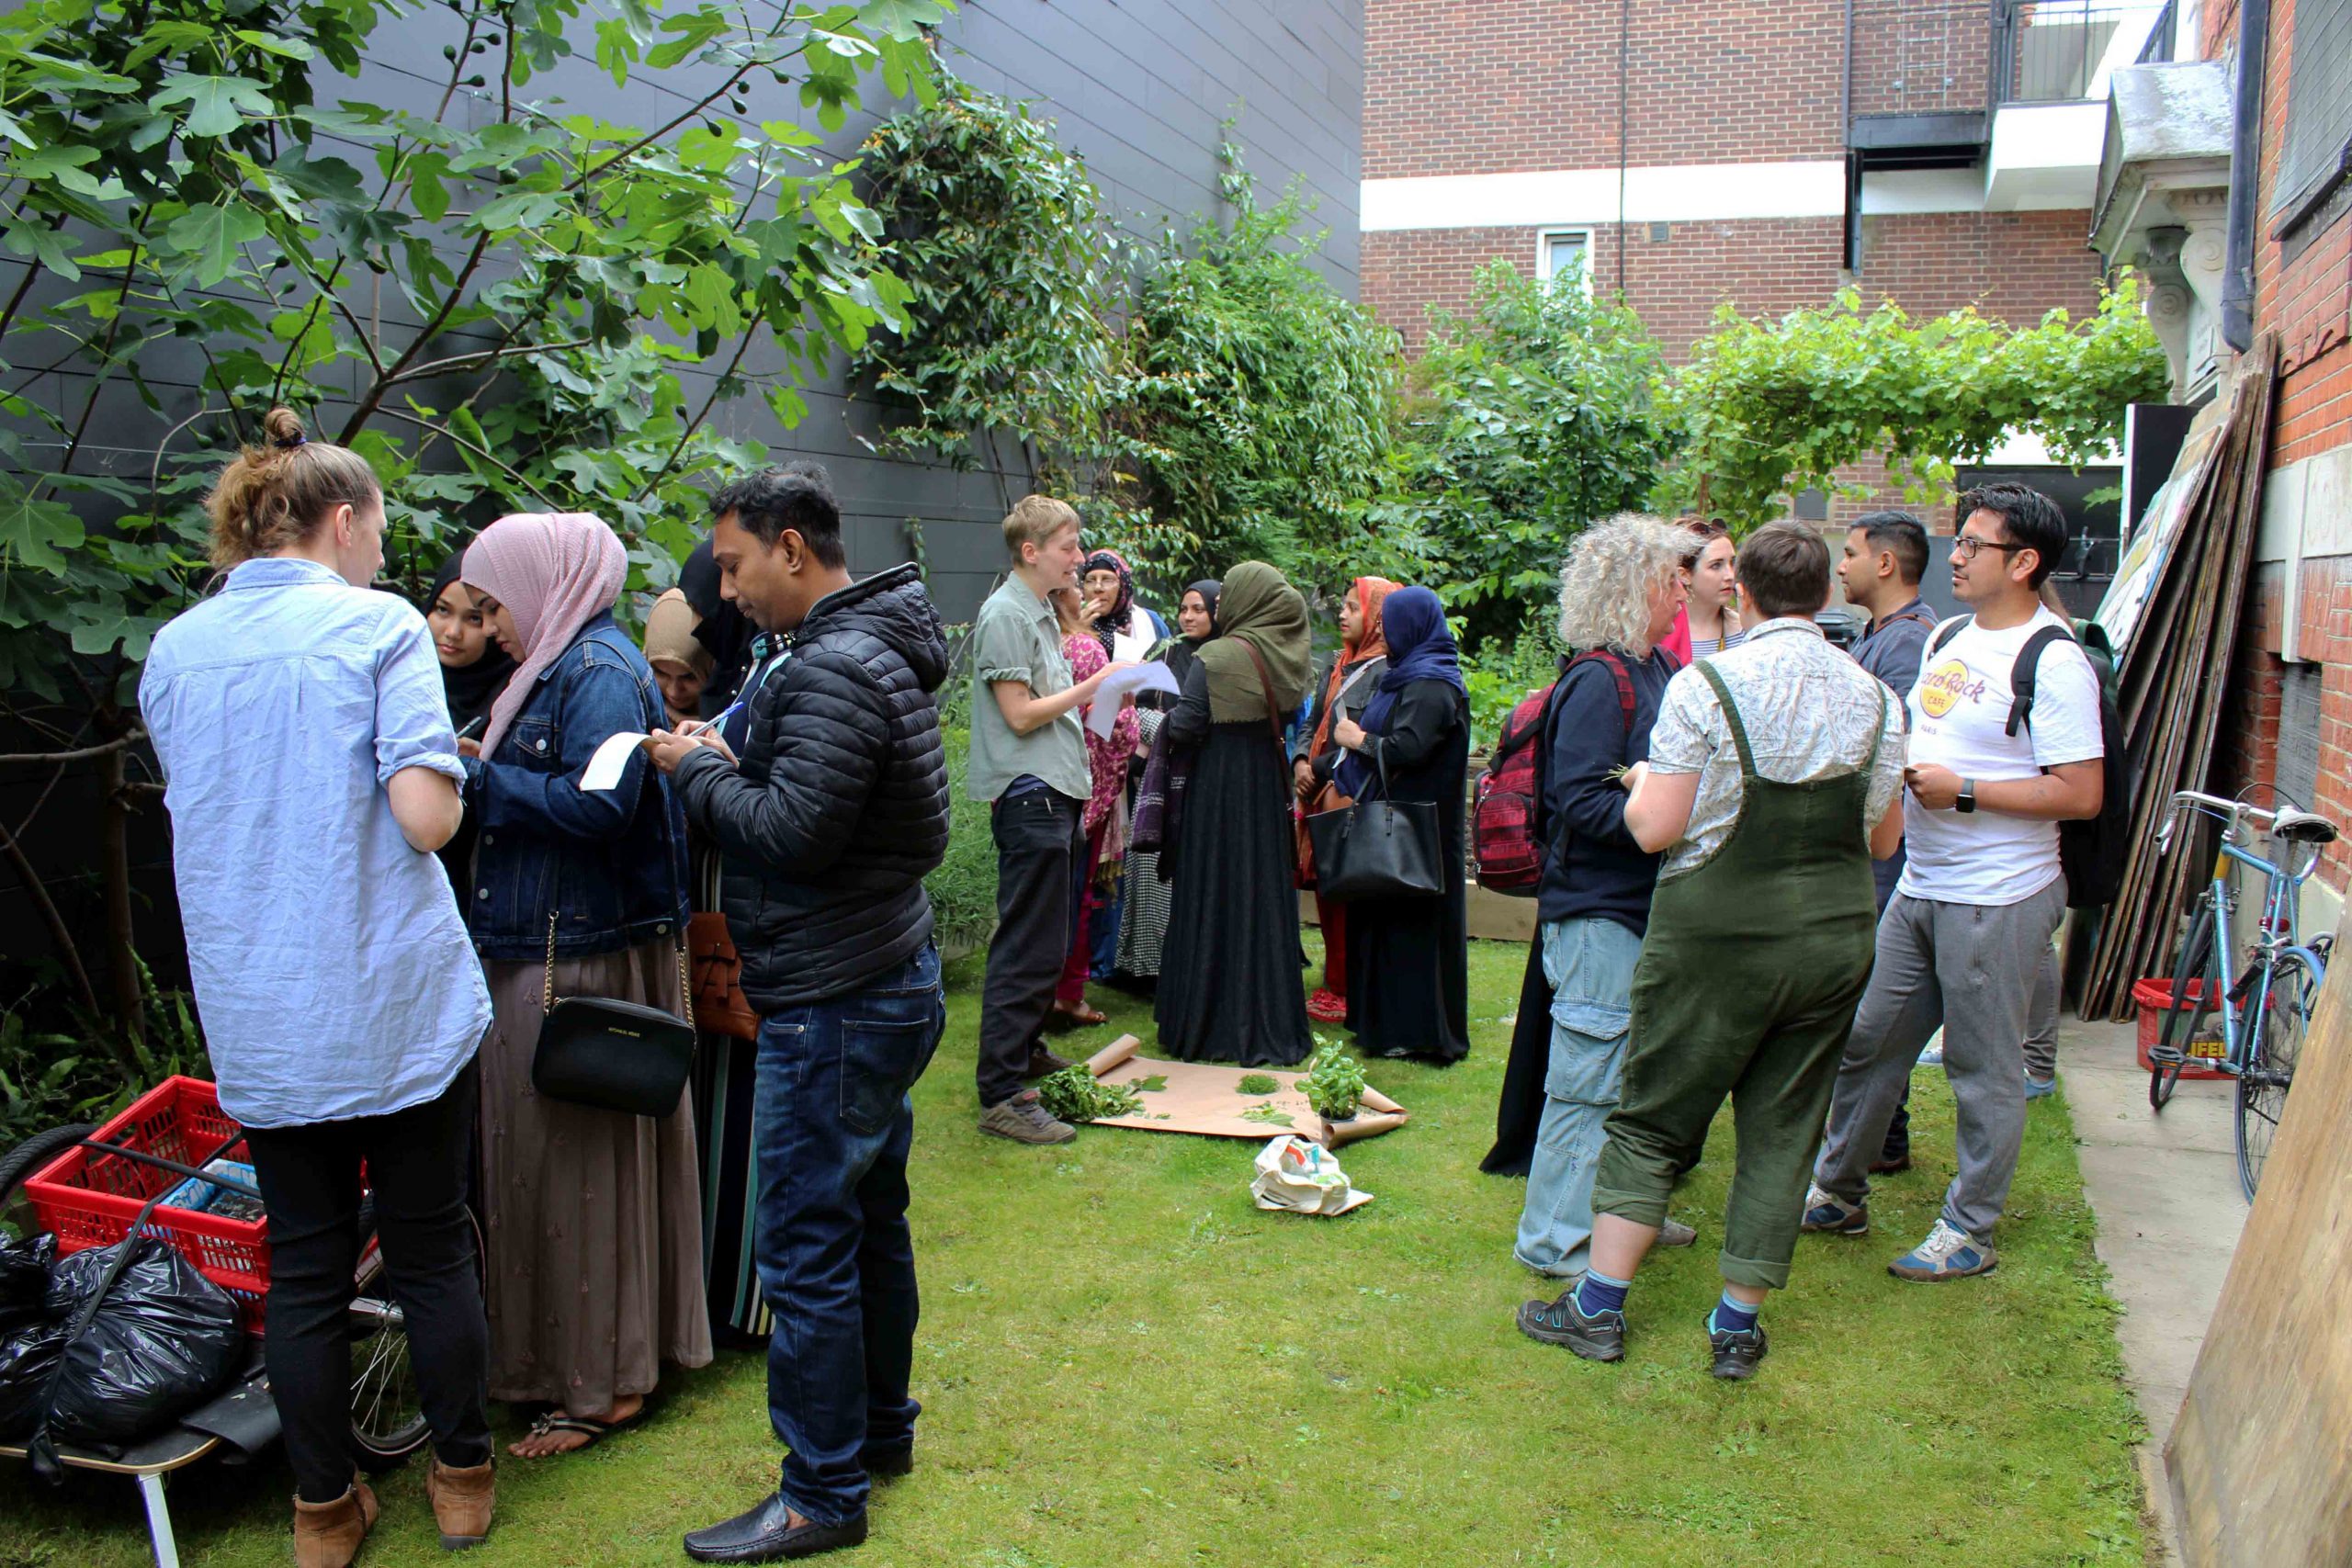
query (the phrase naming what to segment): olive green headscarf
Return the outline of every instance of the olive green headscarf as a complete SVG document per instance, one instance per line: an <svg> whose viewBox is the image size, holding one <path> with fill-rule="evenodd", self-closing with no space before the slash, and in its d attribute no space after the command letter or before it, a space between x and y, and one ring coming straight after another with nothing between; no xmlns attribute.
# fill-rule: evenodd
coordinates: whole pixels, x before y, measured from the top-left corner
<svg viewBox="0 0 2352 1568"><path fill-rule="evenodd" d="M1202 646L1198 657L1206 668L1212 721L1223 723L1266 718L1269 704L1257 665L1242 644L1247 643L1262 657L1277 715L1285 720L1298 706L1309 683L1311 644L1306 607L1302 597L1271 564L1250 560L1226 574L1217 607L1218 636Z"/></svg>

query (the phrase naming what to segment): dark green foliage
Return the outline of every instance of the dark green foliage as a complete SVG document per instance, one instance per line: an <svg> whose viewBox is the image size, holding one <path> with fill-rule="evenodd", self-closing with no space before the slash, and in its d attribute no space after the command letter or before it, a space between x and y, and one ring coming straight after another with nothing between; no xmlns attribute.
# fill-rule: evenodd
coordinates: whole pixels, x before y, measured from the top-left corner
<svg viewBox="0 0 2352 1568"><path fill-rule="evenodd" d="M1083 1122L1112 1117L1133 1116L1141 1111L1142 1103L1129 1087L1110 1085L1095 1077L1082 1063L1075 1063L1039 1080L1036 1087L1040 1101L1048 1113L1064 1122Z"/></svg>

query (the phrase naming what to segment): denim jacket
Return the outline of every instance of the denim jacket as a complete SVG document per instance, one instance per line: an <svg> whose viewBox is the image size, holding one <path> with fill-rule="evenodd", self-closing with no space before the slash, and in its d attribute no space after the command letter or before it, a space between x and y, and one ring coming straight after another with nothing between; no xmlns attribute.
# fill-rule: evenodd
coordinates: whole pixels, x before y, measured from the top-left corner
<svg viewBox="0 0 2352 1568"><path fill-rule="evenodd" d="M582 791L579 780L594 751L610 736L667 724L654 676L637 647L605 613L591 621L567 649L536 678L535 689L490 760L468 759L466 801L480 831L473 871L463 900L476 950L489 962L544 962L553 914L557 955L571 958L613 953L649 942L674 940L686 915L687 863L683 812L670 786L640 751L630 758L618 786L609 792Z"/></svg>

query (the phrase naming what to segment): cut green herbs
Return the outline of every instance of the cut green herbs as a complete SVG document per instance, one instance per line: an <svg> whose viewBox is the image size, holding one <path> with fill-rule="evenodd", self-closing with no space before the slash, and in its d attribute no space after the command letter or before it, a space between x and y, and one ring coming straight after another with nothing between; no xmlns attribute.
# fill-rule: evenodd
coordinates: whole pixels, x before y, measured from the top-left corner
<svg viewBox="0 0 2352 1568"><path fill-rule="evenodd" d="M1278 1110L1270 1101L1249 1108L1241 1113L1240 1119L1251 1122L1288 1128L1295 1125L1293 1117Z"/></svg>
<svg viewBox="0 0 2352 1568"><path fill-rule="evenodd" d="M1089 1122L1136 1114L1141 1110L1141 1101L1128 1087L1105 1084L1093 1077L1083 1064L1073 1064L1041 1079L1036 1087L1044 1110L1058 1120L1073 1122Z"/></svg>
<svg viewBox="0 0 2352 1568"><path fill-rule="evenodd" d="M1252 1073L1242 1076L1237 1086L1238 1092L1250 1096L1266 1096L1280 1092L1280 1082L1269 1074Z"/></svg>
<svg viewBox="0 0 2352 1568"><path fill-rule="evenodd" d="M1148 1077L1131 1081L1126 1087L1138 1093L1154 1093L1165 1091L1167 1086L1166 1075L1152 1075Z"/></svg>

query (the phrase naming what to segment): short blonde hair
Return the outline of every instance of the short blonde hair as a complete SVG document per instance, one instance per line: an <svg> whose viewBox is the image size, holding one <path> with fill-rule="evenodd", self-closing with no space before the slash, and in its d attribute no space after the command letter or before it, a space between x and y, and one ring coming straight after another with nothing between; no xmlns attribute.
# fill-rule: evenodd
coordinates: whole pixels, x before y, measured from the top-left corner
<svg viewBox="0 0 2352 1568"><path fill-rule="evenodd" d="M1635 658L1646 657L1651 650L1649 595L1654 586L1670 573L1680 570L1690 548L1690 532L1653 516L1627 512L1589 525L1572 543L1561 572L1559 637L1567 648L1580 651L1607 647Z"/></svg>
<svg viewBox="0 0 2352 1568"><path fill-rule="evenodd" d="M1069 503L1050 496L1032 493L1017 502L1003 520L1002 532L1008 552L1014 560L1020 560L1025 545L1042 546L1065 528L1075 529L1081 525L1078 513Z"/></svg>

